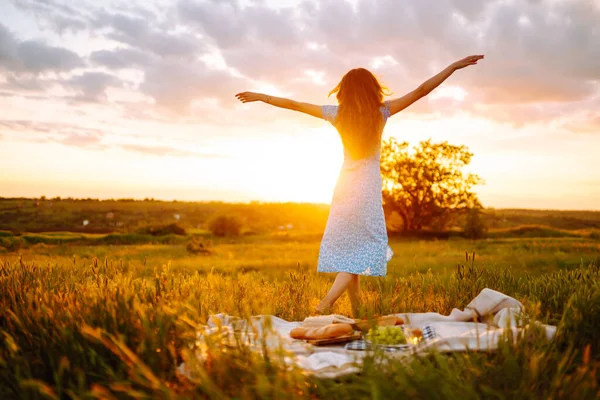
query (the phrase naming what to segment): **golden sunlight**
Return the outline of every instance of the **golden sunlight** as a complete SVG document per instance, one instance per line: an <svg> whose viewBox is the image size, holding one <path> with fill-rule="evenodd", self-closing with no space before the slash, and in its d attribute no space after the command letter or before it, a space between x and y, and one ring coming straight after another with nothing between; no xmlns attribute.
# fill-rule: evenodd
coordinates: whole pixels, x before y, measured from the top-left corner
<svg viewBox="0 0 600 400"><path fill-rule="evenodd" d="M433 100L441 98L450 98L459 101L463 101L468 94L462 87L458 86L446 86L438 88L435 92L430 94L430 98Z"/></svg>
<svg viewBox="0 0 600 400"><path fill-rule="evenodd" d="M230 161L221 172L233 177L240 190L250 194L251 198L268 201L286 201L311 202L330 202L334 187L343 159L342 146L339 138L333 129L322 127L302 135L281 135L268 140L250 140L239 143Z"/></svg>

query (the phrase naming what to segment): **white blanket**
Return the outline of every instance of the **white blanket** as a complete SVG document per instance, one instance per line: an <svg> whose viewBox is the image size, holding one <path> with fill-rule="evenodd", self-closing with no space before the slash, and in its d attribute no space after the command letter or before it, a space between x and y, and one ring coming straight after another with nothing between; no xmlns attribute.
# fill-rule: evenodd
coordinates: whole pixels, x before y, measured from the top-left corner
<svg viewBox="0 0 600 400"><path fill-rule="evenodd" d="M486 288L462 310L455 309L447 316L436 313L399 313L398 316L404 319L409 327L423 329L434 333L408 351L391 353L396 357L418 354L433 349L443 352L472 350L477 351L489 351L497 348L499 340L507 330L512 330L515 338L519 332L526 328L528 323L522 304L515 299L499 292ZM366 351L345 350L343 346L316 347L290 338L289 334L292 329L301 325L301 322L290 322L274 316L253 316L250 322L222 314L211 316L206 330L199 334L199 341L205 335L224 328L252 330L252 334L245 335L249 345L258 345L258 338L266 339L267 346L274 349L282 348L290 352L291 356L286 359L289 364L298 366L308 373L323 377L335 377L360 371L360 365ZM556 331L554 326L542 325L549 340L553 337ZM189 373L182 364L180 372Z"/></svg>

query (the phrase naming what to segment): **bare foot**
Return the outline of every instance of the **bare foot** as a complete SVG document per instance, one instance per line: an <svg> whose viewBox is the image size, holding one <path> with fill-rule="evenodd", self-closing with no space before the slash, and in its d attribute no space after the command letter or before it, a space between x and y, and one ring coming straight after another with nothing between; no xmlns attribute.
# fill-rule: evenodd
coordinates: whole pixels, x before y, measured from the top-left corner
<svg viewBox="0 0 600 400"><path fill-rule="evenodd" d="M329 307L325 307L320 305L316 307L315 306L314 312L318 315L327 315L331 314L331 308Z"/></svg>

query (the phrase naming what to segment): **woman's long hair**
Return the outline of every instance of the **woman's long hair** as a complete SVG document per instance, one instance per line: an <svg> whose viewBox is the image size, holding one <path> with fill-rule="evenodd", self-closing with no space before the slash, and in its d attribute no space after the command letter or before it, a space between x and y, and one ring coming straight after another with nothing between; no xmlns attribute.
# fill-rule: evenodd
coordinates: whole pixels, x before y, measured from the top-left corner
<svg viewBox="0 0 600 400"><path fill-rule="evenodd" d="M328 95L337 93L336 97L339 103L339 107L335 126L340 134L343 143L353 159L361 159L372 155L380 142L384 121L380 109L383 105L383 95L389 95L388 89L380 84L377 78L369 71L363 68L355 68L345 74L339 83Z"/></svg>

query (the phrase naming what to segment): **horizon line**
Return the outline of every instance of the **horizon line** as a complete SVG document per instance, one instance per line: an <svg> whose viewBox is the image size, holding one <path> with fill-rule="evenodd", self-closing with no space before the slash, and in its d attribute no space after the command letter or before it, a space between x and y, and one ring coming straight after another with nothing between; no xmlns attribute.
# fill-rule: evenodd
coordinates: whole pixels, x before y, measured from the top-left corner
<svg viewBox="0 0 600 400"><path fill-rule="evenodd" d="M153 202L188 203L219 203L236 205L237 204L298 204L322 206L331 206L331 204L327 203L300 201L269 201L259 200L237 201L229 201L220 199L202 200L189 200L167 199L151 197L139 198L132 197L114 198L93 198L89 197L81 198L68 196L64 197L59 196L49 197L43 195L39 197L8 197L0 196L0 201L5 200L26 200L49 201L89 201L108 202L112 201L117 202ZM505 207L501 208L489 206L484 206L483 210L499 210L532 211L584 212L600 212L600 209L563 209L541 208L511 207ZM45 200L41 200L43 196Z"/></svg>

